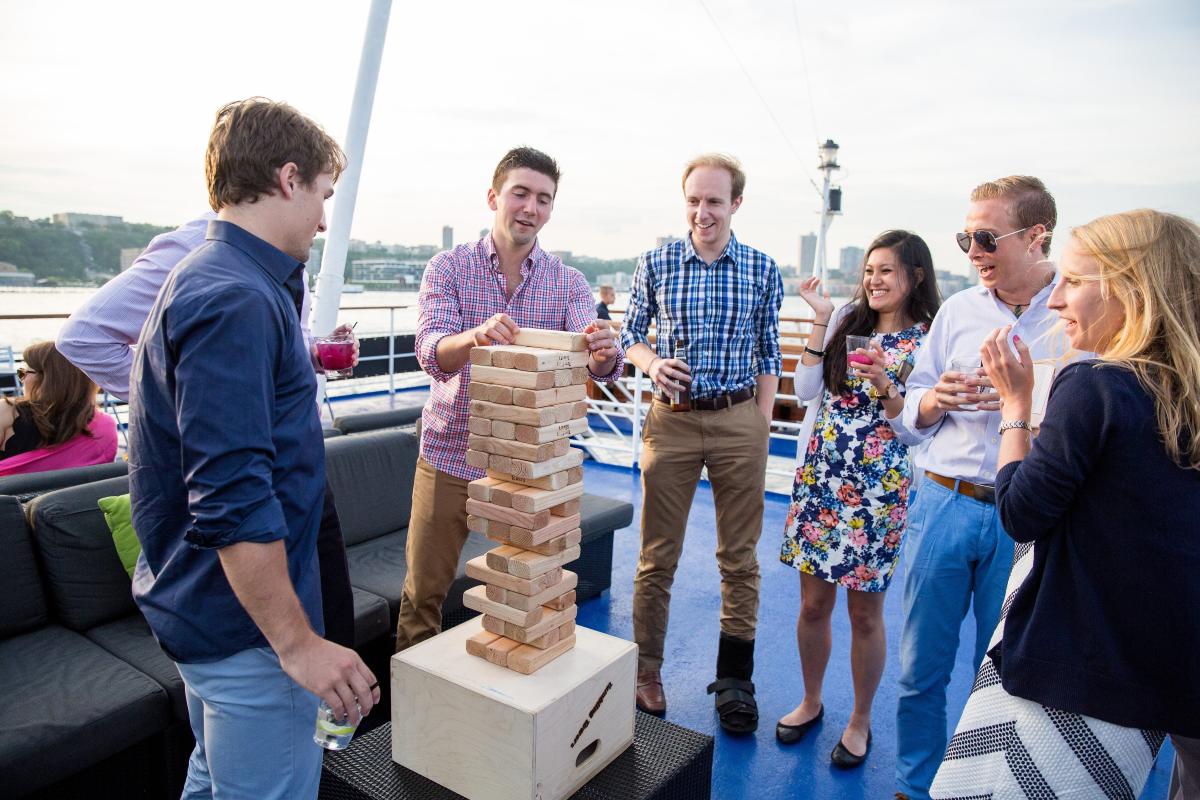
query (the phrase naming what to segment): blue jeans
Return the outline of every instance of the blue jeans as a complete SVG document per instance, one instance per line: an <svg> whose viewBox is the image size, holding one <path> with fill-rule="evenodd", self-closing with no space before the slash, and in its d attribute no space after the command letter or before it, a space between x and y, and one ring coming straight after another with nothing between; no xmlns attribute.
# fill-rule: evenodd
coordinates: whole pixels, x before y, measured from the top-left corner
<svg viewBox="0 0 1200 800"><path fill-rule="evenodd" d="M974 668L978 668L999 618L1013 554L1013 542L1003 530L995 506L959 493L923 478L916 499L910 504L905 542L904 620L900 646L901 667L897 721L897 788L914 800L927 800L929 789L947 745L946 689L956 660L961 623L973 601L976 630Z"/></svg>
<svg viewBox="0 0 1200 800"><path fill-rule="evenodd" d="M284 673L274 652L269 647L242 651L221 661L201 664L177 664L185 685L191 727L196 740L181 800L225 800L304 800L318 797L323 750L313 741L318 699Z"/></svg>

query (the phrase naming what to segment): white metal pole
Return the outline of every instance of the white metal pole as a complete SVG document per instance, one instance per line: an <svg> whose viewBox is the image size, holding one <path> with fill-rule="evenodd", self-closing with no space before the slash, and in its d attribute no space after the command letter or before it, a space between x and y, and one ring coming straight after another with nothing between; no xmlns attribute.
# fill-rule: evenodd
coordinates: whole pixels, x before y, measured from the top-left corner
<svg viewBox="0 0 1200 800"><path fill-rule="evenodd" d="M824 174L823 184L821 216L814 260L813 276L820 278L824 283L825 277L825 258L826 234L831 218L829 210L829 199L831 179L831 170L827 167L821 167Z"/></svg>
<svg viewBox="0 0 1200 800"><path fill-rule="evenodd" d="M325 243L313 306L313 314L310 327L314 335L327 335L335 327L343 285L349 235L354 212L371 116L390 12L391 0L372 0L344 147L347 157L347 166L337 183L333 216Z"/></svg>

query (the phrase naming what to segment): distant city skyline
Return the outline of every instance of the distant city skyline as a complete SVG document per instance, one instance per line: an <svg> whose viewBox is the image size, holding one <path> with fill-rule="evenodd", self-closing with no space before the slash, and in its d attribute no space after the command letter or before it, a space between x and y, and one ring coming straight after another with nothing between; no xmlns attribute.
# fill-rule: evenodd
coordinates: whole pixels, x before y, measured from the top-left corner
<svg viewBox="0 0 1200 800"><path fill-rule="evenodd" d="M485 195L496 161L511 145L530 144L555 156L563 174L552 219L540 235L543 247L610 259L637 256L661 237L687 234L679 177L686 159L702 151L730 151L745 164L748 189L732 224L738 239L803 270L797 241L818 225L817 142L832 137L840 146L843 212L830 227L826 255L831 267L843 246L862 246L888 227L914 230L930 244L936 268L966 274L970 265L954 243L974 184L1010 173L1038 174L1060 201L1060 233L1101 214L1147 206L1200 218L1200 97L1190 87L1200 73L1200 4L1184 0L1016 1L1000 8L931 0L898 5L877 0L831 7L779 0L639 3L617 0L598 6L530 0L516 16L503 4L467 0L453 4L394 4L351 237L367 241L437 243L442 225L465 233L491 225ZM330 8L313 0L209 1L200 15L191 7L131 0L118 4L1 2L5 24L0 31L0 96L7 122L0 130L0 208L39 218L66 211L165 225L181 224L206 208L202 154L214 112L228 100L259 94L289 102L344 139L369 4ZM520 67L505 52L529 53Z"/></svg>

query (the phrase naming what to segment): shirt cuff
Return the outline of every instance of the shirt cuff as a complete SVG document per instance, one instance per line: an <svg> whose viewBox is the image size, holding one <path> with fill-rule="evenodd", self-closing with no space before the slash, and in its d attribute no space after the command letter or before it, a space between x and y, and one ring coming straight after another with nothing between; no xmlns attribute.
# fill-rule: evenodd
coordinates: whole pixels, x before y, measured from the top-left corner
<svg viewBox="0 0 1200 800"><path fill-rule="evenodd" d="M941 423L941 418L931 426L923 428L917 425L917 421L921 399L931 389L925 388L914 388L906 391L904 408L899 417L902 426L910 436L922 441L930 438L937 432Z"/></svg>
<svg viewBox="0 0 1200 800"><path fill-rule="evenodd" d="M273 496L245 517L239 525L232 529L222 526L220 520L206 524L202 527L196 524L187 531L184 538L197 549L218 549L242 542L265 543L285 538L288 530L281 505L276 497Z"/></svg>
<svg viewBox="0 0 1200 800"><path fill-rule="evenodd" d="M599 375L593 372L590 367L590 356L589 361L588 372L591 379L596 382L612 383L618 380L624 374L624 352L619 346L613 369L606 375Z"/></svg>
<svg viewBox="0 0 1200 800"><path fill-rule="evenodd" d="M778 377L782 377L782 358L778 357L771 357L773 358L760 359L756 375L774 375Z"/></svg>
<svg viewBox="0 0 1200 800"><path fill-rule="evenodd" d="M417 353L418 360L425 372L438 382L444 383L461 373L463 368L450 373L443 371L438 364L436 352L438 343L446 336L452 335L450 331L429 332L423 337Z"/></svg>

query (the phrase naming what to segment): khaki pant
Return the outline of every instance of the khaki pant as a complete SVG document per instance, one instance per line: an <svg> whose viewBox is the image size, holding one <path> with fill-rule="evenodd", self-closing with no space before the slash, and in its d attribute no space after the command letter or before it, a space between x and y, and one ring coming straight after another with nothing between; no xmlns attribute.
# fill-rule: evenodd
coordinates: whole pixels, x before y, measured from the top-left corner
<svg viewBox="0 0 1200 800"><path fill-rule="evenodd" d="M467 497L467 481L437 470L419 457L414 478L411 513L406 542L406 562L407 570L398 614L396 652L440 633L442 604L457 573L458 562L468 534L465 504Z"/></svg>
<svg viewBox="0 0 1200 800"><path fill-rule="evenodd" d="M1200 739L1184 737L1172 734L1171 740L1176 752L1168 794L1168 800L1200 800Z"/></svg>
<svg viewBox="0 0 1200 800"><path fill-rule="evenodd" d="M633 614L634 638L639 647L639 668L646 670L661 669L669 613L670 591L682 549L689 511L702 468L707 465L716 511L717 542L716 557L721 577L721 632L743 639L755 638L760 578L755 548L761 535L769 423L751 399L724 410L673 412L664 404L655 400L646 418L641 461L643 490L641 551L634 583Z"/></svg>

